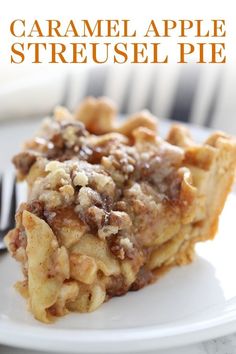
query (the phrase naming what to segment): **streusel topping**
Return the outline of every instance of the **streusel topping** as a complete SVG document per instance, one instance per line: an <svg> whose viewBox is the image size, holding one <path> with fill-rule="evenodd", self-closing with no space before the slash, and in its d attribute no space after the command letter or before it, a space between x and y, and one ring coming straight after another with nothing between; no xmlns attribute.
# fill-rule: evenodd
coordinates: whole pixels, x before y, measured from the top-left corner
<svg viewBox="0 0 236 354"><path fill-rule="evenodd" d="M182 149L169 144L156 136L155 129L152 118L147 116L137 117L138 122L141 118L144 124L153 130L143 127L138 129L133 116L131 122L124 123L123 127L128 136L117 131L122 129L120 125L116 132L108 132L102 135L94 135L88 131L83 123L77 121L65 110L57 110L55 118L51 122L47 119L37 137L26 143L26 150L16 156L13 160L21 177L27 176L27 180L32 186L28 203L31 204L37 202L42 203L44 210L44 218L51 226L53 230L58 232L58 221L57 216L65 207L73 212L73 218L77 217L84 226L83 232L91 232L101 239L110 238L114 241L110 242L112 253L122 259L133 252L135 247L139 247L137 241L145 228L151 229L148 214L152 214L155 221L155 215L160 214L160 210L164 212L168 205L176 200L180 203L180 192L183 175L180 170L184 155ZM145 244L150 242L140 237L140 242ZM134 232L136 236L136 241L132 241ZM147 233L147 239L153 237ZM178 212L181 214L181 204ZM56 219L57 226L53 226Z"/></svg>

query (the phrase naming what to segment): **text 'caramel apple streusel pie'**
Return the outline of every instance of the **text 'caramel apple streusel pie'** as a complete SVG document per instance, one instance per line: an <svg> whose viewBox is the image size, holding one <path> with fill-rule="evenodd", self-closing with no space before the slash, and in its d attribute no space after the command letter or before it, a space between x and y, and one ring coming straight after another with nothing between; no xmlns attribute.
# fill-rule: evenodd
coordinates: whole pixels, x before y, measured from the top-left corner
<svg viewBox="0 0 236 354"><path fill-rule="evenodd" d="M157 133L157 119L146 111L138 113L121 122L116 120L116 107L106 98L86 98L73 115L64 108L56 108L54 117L45 119L37 135L25 143L23 151L13 158L19 180L26 180L28 187L28 200L19 207L16 216L16 227L7 234L5 241L12 256L21 263L25 280L16 283L16 287L21 294L28 299L29 307L35 318L43 322L51 322L58 316L62 316L70 311L89 312L96 309L111 297L123 295L129 291L137 290L153 282L166 270L173 266L187 264L193 260L195 242L213 239L217 229L218 219L235 177L236 157L236 140L221 132L213 133L202 146L193 141L186 127L179 125L172 125L165 141Z"/></svg>

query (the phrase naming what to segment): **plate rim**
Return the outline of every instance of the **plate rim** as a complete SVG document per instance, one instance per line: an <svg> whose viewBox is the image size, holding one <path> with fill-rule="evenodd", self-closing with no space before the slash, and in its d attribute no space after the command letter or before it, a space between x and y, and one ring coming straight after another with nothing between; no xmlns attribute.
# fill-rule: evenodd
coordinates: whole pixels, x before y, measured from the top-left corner
<svg viewBox="0 0 236 354"><path fill-rule="evenodd" d="M164 349L189 345L212 339L221 336L228 335L236 331L236 312L232 311L214 318L202 320L191 324L173 325L168 328L163 328L159 325L147 326L137 328L107 329L76 329L48 328L47 324L42 327L35 327L31 325L18 323L16 324L10 322L6 324L6 321L0 319L0 343L20 348L36 349L36 350L65 352L69 350L72 353L109 353L141 351L143 350Z"/></svg>

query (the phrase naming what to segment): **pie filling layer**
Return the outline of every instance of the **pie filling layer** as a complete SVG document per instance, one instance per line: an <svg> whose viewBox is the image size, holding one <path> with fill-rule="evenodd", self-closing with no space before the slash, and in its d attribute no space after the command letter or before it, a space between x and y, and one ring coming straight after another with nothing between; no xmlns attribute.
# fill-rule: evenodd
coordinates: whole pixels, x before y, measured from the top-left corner
<svg viewBox="0 0 236 354"><path fill-rule="evenodd" d="M22 266L24 280L16 284L17 289L28 299L30 309L37 320L50 323L57 316L62 316L70 311L89 312L94 310L111 297L122 295L131 290L137 290L154 281L171 266L186 264L193 260L195 243L213 238L217 230L218 218L234 180L236 161L236 141L222 132L213 133L202 146L194 143L187 129L179 125L172 126L165 141L157 134L157 119L145 111L136 114L117 124L115 104L104 98L87 98L73 115L64 108L56 108L54 117L45 119L40 130L34 138L25 143L24 150L13 158L19 179L28 181L28 200L20 206L16 216L16 226L5 238L10 253Z"/></svg>

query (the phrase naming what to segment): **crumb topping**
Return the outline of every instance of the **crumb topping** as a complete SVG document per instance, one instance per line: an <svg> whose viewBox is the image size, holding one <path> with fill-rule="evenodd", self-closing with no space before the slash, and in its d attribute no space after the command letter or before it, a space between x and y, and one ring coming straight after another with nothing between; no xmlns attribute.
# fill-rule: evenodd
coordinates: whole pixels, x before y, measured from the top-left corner
<svg viewBox="0 0 236 354"><path fill-rule="evenodd" d="M183 176L178 172L184 158L183 149L171 145L155 135L147 128L138 128L133 117L130 121L135 123L133 136L128 138L117 132L108 133L101 135L93 135L87 130L82 122L75 121L68 111L59 110L51 124L48 118L43 127L43 135L38 136L26 144L28 149L14 158L15 164L21 174L31 171L30 175L32 186L29 198L29 203L42 203L46 212L46 219L51 221L58 211L66 207L71 209L82 223L86 225L87 229L101 239L117 236L111 248L114 255L122 259L131 252L134 246L131 240L135 232L141 244L147 244L142 235L145 228L152 230L149 225L150 213L155 219L160 212L165 210L162 204L180 199L180 193ZM28 158L27 169L23 161L28 154L34 157Z"/></svg>

